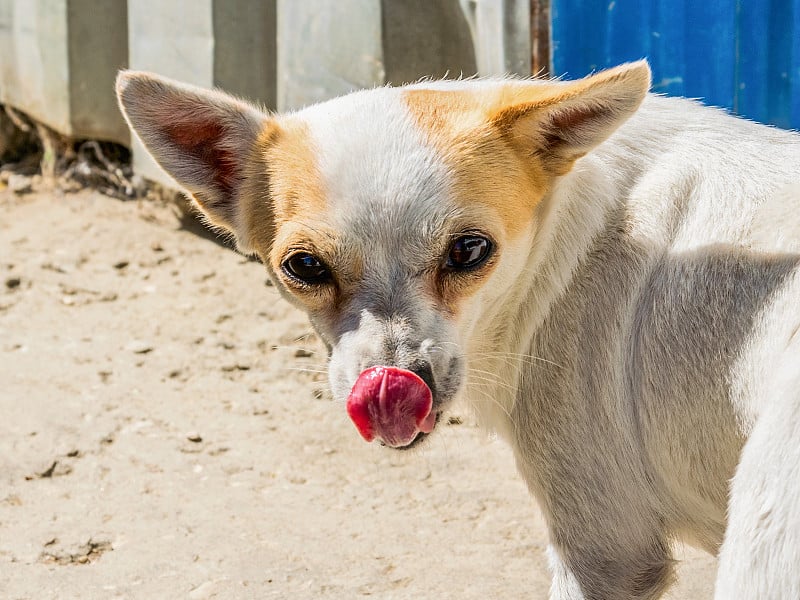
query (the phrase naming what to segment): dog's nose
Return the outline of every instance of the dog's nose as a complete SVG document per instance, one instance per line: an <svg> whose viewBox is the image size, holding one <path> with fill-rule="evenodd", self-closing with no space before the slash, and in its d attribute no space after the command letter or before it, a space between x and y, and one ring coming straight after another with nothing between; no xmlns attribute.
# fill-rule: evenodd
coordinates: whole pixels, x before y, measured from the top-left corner
<svg viewBox="0 0 800 600"><path fill-rule="evenodd" d="M431 366L427 361L417 361L407 368L422 379L434 395L435 399L435 383Z"/></svg>

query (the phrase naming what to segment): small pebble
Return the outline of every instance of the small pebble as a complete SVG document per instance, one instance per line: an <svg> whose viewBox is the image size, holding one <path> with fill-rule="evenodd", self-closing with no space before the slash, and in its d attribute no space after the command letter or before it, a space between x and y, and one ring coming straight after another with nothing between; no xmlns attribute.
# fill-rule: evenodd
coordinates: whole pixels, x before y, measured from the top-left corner
<svg viewBox="0 0 800 600"><path fill-rule="evenodd" d="M5 284L8 289L14 289L18 288L21 284L21 278L17 277L13 277L6 279L6 280Z"/></svg>
<svg viewBox="0 0 800 600"><path fill-rule="evenodd" d="M140 340L134 340L126 345L125 349L132 352L136 354L146 354L152 351L153 349L152 345Z"/></svg>
<svg viewBox="0 0 800 600"><path fill-rule="evenodd" d="M187 434L187 440L194 443L199 443L203 441L202 437L199 433L195 432L190 432L192 433Z"/></svg>

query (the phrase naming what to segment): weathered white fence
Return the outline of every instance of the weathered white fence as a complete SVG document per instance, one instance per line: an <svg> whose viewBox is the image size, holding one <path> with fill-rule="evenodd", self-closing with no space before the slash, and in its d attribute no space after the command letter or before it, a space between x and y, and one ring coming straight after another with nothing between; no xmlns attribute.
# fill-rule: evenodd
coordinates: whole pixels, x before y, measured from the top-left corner
<svg viewBox="0 0 800 600"><path fill-rule="evenodd" d="M530 0L0 0L0 103L10 105L69 137L103 139L128 144L132 142L115 104L112 82L119 68L148 70L202 86L217 86L273 109L290 110L356 89L389 83L400 84L426 77L486 75L508 73L527 75L531 72ZM134 169L146 177L174 186L133 139Z"/></svg>

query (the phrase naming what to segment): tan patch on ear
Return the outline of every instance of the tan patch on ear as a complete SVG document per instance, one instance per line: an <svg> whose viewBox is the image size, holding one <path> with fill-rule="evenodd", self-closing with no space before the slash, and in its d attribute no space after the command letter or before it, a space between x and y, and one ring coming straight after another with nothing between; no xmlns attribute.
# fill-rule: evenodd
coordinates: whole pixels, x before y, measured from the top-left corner
<svg viewBox="0 0 800 600"><path fill-rule="evenodd" d="M404 99L415 122L449 165L455 181L457 201L491 210L501 216L507 233L515 237L533 220L535 207L551 187L555 178L567 173L578 159L607 138L639 107L649 88L650 71L645 61L641 61L604 71L581 80L568 82L522 81L477 82L471 89L437 90L413 89L404 91Z"/></svg>
<svg viewBox="0 0 800 600"><path fill-rule="evenodd" d="M502 107L491 115L490 122L522 152L534 152L540 160L545 170L553 176L561 176L570 171L576 161L605 140L638 109L650 86L650 69L644 60L603 71L580 80L544 86L550 92L541 98L529 99Z"/></svg>
<svg viewBox="0 0 800 600"><path fill-rule="evenodd" d="M489 120L497 127L507 130L517 122L519 117L534 110L562 104L582 97L589 101L594 100L595 91L602 91L610 86L616 86L616 94L640 98L634 102L637 106L650 86L650 71L645 60L637 63L627 64L605 70L578 80L557 82L544 82L531 86L531 91L508 97L505 102L498 103L490 113ZM586 115L576 110L568 111L560 116L564 122L557 124L562 128L568 128L580 124L573 119Z"/></svg>

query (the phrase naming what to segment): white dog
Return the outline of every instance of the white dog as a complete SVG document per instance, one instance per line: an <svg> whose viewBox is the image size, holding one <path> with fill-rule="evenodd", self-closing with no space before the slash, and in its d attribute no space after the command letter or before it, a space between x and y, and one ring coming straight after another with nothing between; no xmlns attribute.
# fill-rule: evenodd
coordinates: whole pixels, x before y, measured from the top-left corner
<svg viewBox="0 0 800 600"><path fill-rule="evenodd" d="M800 599L800 195L785 191L800 167L800 136L738 119L686 100L649 96L650 69L640 61L573 82L504 80L444 81L358 92L287 115L271 116L220 92L206 91L143 73L122 73L117 90L129 123L161 165L192 194L211 224L233 233L241 251L258 255L288 299L305 310L330 350L330 384L364 438L407 448L434 430L439 415L457 395L464 395L485 421L511 443L521 473L544 513L550 532L554 599L658 598L670 584L673 568L670 545L677 536L720 556L717 599Z"/></svg>

